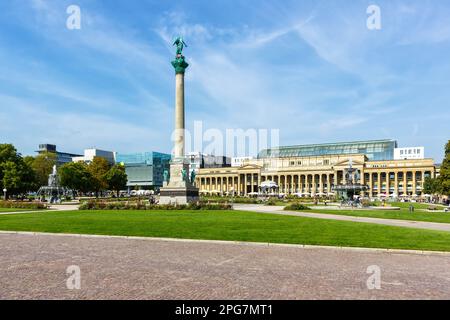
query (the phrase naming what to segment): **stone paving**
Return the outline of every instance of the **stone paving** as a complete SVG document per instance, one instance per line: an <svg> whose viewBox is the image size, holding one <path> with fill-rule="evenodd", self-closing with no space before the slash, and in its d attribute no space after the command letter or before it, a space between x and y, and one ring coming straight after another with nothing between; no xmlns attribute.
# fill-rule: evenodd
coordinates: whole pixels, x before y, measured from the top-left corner
<svg viewBox="0 0 450 320"><path fill-rule="evenodd" d="M360 222L393 226L430 230L450 232L450 224L446 223L437 223L420 221L374 218L366 217L348 216L336 214L326 214L307 212L283 211L284 207L276 206L272 206L239 204L235 204L234 207L235 210L247 211L263 213L295 216L312 218L330 220L335 220L356 222Z"/></svg>
<svg viewBox="0 0 450 320"><path fill-rule="evenodd" d="M450 299L450 254L424 254L379 252L371 250L356 250L316 248L304 248L292 246L270 246L247 244L114 238L46 235L0 234L0 299ZM67 266L78 265L81 271L81 290L67 290ZM368 290L367 281L371 274L367 274L367 268L373 264L381 268L381 290Z"/></svg>

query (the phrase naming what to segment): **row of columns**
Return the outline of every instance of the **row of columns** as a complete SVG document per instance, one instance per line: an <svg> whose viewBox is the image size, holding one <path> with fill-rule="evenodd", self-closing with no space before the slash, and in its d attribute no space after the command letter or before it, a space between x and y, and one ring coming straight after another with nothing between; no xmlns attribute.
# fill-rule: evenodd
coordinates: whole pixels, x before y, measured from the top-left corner
<svg viewBox="0 0 450 320"><path fill-rule="evenodd" d="M274 181L279 187L279 192L287 194L302 193L309 193L313 195L320 193L331 193L334 182L334 174L305 174L271 175L261 175L257 173L251 173L249 174L240 174L237 176L224 176L198 177L197 184L201 192L222 194L227 193L233 193L239 195L247 195L250 193L259 192L261 183L265 181Z"/></svg>
<svg viewBox="0 0 450 320"><path fill-rule="evenodd" d="M265 181L274 181L279 187L278 192L286 194L295 194L302 193L306 195L330 194L334 185L345 184L345 170L337 170L332 172L312 174L286 174L262 175L256 172L233 175L202 177L197 177L197 185L203 193L246 195L250 193L259 192L261 183ZM423 187L423 183L427 175L431 175L431 171L421 170L415 170L413 171L380 171L376 172L362 173L360 179L360 183L370 187L366 194L372 197L382 194L390 195L394 194L398 196L403 195L420 195ZM411 188L407 188L410 181ZM411 179L407 178L411 175Z"/></svg>
<svg viewBox="0 0 450 320"><path fill-rule="evenodd" d="M403 195L420 195L422 192L424 182L426 176L431 176L431 172L424 170L416 170L412 171L381 171L362 175L362 183L368 184L369 188L368 194L370 197L382 194L390 195L394 194L398 196ZM411 179L407 178L411 175ZM367 175L369 176L367 180Z"/></svg>

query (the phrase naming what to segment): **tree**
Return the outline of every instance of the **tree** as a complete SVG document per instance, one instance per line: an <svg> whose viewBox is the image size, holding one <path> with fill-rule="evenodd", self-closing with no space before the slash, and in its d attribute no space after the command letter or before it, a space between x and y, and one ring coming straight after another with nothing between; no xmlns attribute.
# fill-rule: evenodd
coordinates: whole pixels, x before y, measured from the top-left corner
<svg viewBox="0 0 450 320"><path fill-rule="evenodd" d="M9 161L16 163L21 157L14 146L11 144L0 144L0 164L5 163Z"/></svg>
<svg viewBox="0 0 450 320"><path fill-rule="evenodd" d="M41 186L47 185L49 176L52 172L53 167L57 161L57 154L49 152L44 153L40 154L34 158L34 160L31 165L36 175L37 183Z"/></svg>
<svg viewBox="0 0 450 320"><path fill-rule="evenodd" d="M2 164L3 177L2 179L3 187L7 189L8 190L8 194L16 194L20 193L22 187L20 178L19 169L16 163L15 163L11 161L6 162Z"/></svg>
<svg viewBox="0 0 450 320"><path fill-rule="evenodd" d="M442 164L440 170L440 175L438 179L439 180L440 190L439 190L442 195L450 196L450 140L449 140L446 145L445 152L445 156Z"/></svg>
<svg viewBox="0 0 450 320"><path fill-rule="evenodd" d="M114 165L108 172L106 176L106 179L108 183L110 189L116 191L117 195L118 198L120 190L125 189L127 184L128 177L125 171L125 167L121 165Z"/></svg>
<svg viewBox="0 0 450 320"><path fill-rule="evenodd" d="M435 194L438 194L440 190L440 185L439 180L434 178L428 177L426 177L424 181L423 193L433 195Z"/></svg>
<svg viewBox="0 0 450 320"><path fill-rule="evenodd" d="M12 144L0 144L0 181L3 187L7 189L9 195L16 195L34 190L36 188L35 175L28 162L25 161Z"/></svg>
<svg viewBox="0 0 450 320"><path fill-rule="evenodd" d="M77 191L80 191L84 193L89 191L91 183L92 178L85 163L79 163L70 162L72 163L67 163L61 166L58 173L59 174L60 184L64 187Z"/></svg>
<svg viewBox="0 0 450 320"><path fill-rule="evenodd" d="M99 192L108 189L108 184L106 176L110 168L110 164L106 159L99 157L94 157L93 161L88 165L88 170L91 176L91 191L95 192L97 198Z"/></svg>
<svg viewBox="0 0 450 320"><path fill-rule="evenodd" d="M33 168L33 165L35 158L31 156L27 156L23 158L25 165L24 169L25 173L25 180L24 182L28 184L28 190L31 191L36 191L42 186L47 184L40 184L37 177L36 173Z"/></svg>
<svg viewBox="0 0 450 320"><path fill-rule="evenodd" d="M8 162L17 163L19 160L19 156L16 149L15 149L13 145L9 144L0 144L0 179L2 182L4 175L4 168Z"/></svg>

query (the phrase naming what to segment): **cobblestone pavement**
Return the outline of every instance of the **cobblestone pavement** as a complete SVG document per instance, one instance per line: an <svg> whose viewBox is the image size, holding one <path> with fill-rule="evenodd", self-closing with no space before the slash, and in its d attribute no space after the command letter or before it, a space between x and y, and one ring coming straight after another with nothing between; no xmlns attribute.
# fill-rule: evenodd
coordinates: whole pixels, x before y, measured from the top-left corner
<svg viewBox="0 0 450 320"><path fill-rule="evenodd" d="M305 248L290 246L269 246L249 244L199 242L187 241L149 240L116 238L39 235L0 234L0 299L412 299L450 299L450 255L379 252L341 249ZM67 266L78 265L81 271L81 290L67 290ZM372 275L367 273L367 268L373 264L381 268L381 290L371 290L367 289L367 280Z"/></svg>
<svg viewBox="0 0 450 320"><path fill-rule="evenodd" d="M336 214L326 214L307 212L283 211L284 207L276 206L272 206L239 204L235 204L233 209L238 210L263 213L295 216L306 217L319 219L334 220L358 222L370 223L383 225L403 227L429 230L444 231L450 232L450 224L446 223L438 223L418 221L402 220L391 219L375 218L366 217L348 216Z"/></svg>

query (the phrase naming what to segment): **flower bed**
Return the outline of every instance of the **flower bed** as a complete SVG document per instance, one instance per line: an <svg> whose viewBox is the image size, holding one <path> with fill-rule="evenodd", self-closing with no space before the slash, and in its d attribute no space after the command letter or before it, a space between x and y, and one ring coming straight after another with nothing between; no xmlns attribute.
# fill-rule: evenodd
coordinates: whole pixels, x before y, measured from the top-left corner
<svg viewBox="0 0 450 320"><path fill-rule="evenodd" d="M10 201L9 201L0 201L0 208L8 208L21 209L25 209L38 210L47 209L47 205L43 203L31 202Z"/></svg>
<svg viewBox="0 0 450 320"><path fill-rule="evenodd" d="M201 202L185 205L161 205L151 204L144 202L115 202L95 201L91 200L83 203L79 209L82 210L232 210L232 205L228 204L220 203L211 204L213 203L205 203Z"/></svg>

